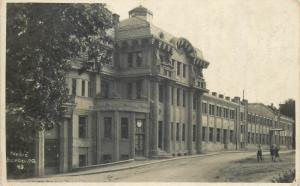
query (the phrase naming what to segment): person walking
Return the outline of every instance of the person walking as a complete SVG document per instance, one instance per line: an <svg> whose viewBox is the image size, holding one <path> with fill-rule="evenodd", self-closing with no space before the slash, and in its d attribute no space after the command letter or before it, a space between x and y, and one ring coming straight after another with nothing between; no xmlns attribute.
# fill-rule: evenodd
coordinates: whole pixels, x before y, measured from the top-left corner
<svg viewBox="0 0 300 186"><path fill-rule="evenodd" d="M260 160L262 163L262 150L261 145L258 146L257 155L257 159L258 163Z"/></svg>
<svg viewBox="0 0 300 186"><path fill-rule="evenodd" d="M276 145L274 149L275 163L278 159L279 161L279 149Z"/></svg>
<svg viewBox="0 0 300 186"><path fill-rule="evenodd" d="M272 161L274 161L274 145L272 144L270 148L270 153Z"/></svg>

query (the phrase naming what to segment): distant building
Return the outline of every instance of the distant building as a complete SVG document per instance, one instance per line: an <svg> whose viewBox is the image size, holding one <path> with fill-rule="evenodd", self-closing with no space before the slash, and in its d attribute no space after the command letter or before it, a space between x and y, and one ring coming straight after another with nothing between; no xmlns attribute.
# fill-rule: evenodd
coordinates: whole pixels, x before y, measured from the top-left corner
<svg viewBox="0 0 300 186"><path fill-rule="evenodd" d="M214 92L210 95L202 71L209 66L209 62L205 60L201 51L193 46L186 38L177 38L152 24L152 12L141 6L130 11L128 19L118 22L118 16L114 15L118 23L112 33L116 45L107 47L114 52L112 61L102 67L99 73L90 71L79 74L80 62L87 59L84 55L79 59L74 59L72 69L66 77L70 95L73 95L73 101L67 104L69 110L63 123L51 130L41 133L39 143L37 147L37 175L65 172L81 167L139 158L160 158L204 153L209 151L249 149L255 149L259 143L266 148L271 144L276 143L282 148L291 148L293 120L275 112L263 104L253 104L238 97L231 98Z"/></svg>

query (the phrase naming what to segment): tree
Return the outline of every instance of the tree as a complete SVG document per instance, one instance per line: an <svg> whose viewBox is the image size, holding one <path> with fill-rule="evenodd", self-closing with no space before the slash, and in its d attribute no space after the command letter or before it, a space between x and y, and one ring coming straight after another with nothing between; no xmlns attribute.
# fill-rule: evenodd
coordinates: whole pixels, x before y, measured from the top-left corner
<svg viewBox="0 0 300 186"><path fill-rule="evenodd" d="M284 114L285 115L294 119L295 119L295 100L291 99L289 99L285 101L284 104L280 104L279 107L280 113Z"/></svg>
<svg viewBox="0 0 300 186"><path fill-rule="evenodd" d="M284 104L280 104L279 107L280 113L285 115L295 120L295 100L293 99L289 99L285 101ZM295 147L295 142L296 144L295 135L296 134L295 131L296 126L294 124L293 129L293 134L292 139L293 143L292 144L294 149Z"/></svg>
<svg viewBox="0 0 300 186"><path fill-rule="evenodd" d="M105 44L112 44L112 39L108 36L106 31L113 27L113 14L107 9L105 4L49 4L41 3L11 4L7 4L7 12L6 75L6 107L7 121L6 125L7 151L7 157L11 156L10 152L24 152L32 154L33 149L34 137L37 131L51 129L54 124L59 124L64 114L64 103L68 101L67 88L66 89L65 78L66 73L70 68L70 61L74 58L79 57L84 53L88 55L88 61L92 61L95 63L83 63L81 72L93 66L99 66L111 58L111 52L105 48Z"/></svg>

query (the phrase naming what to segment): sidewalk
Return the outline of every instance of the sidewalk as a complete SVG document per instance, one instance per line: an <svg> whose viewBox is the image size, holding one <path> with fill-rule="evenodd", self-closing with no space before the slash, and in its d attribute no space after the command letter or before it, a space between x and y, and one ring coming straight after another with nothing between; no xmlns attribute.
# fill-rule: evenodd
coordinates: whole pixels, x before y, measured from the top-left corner
<svg viewBox="0 0 300 186"><path fill-rule="evenodd" d="M190 155L186 156L176 157L168 159L151 159L141 160L131 161L127 163L117 164L111 166L103 167L92 167L91 169L87 169L80 171L51 175L43 176L46 177L50 177L71 176L75 176L86 175L102 173L118 171L136 168L153 164L171 161L183 159L210 156L219 155L225 153L247 153L252 154L253 152L256 156L256 152L255 154L254 151L218 151L220 152L215 152L204 154ZM289 150L291 151L283 151L280 153L285 153L294 152L293 151ZM264 152L263 154L269 154L268 152Z"/></svg>
<svg viewBox="0 0 300 186"><path fill-rule="evenodd" d="M227 153L248 153L250 157L251 156L256 156L256 152L254 151L221 151L217 152L213 152L205 154L190 155L186 156L176 157L168 159L149 159L143 160L129 161L128 163L116 164L110 166L100 167L102 166L98 167L95 166L89 169L85 169L81 171L72 172L59 174L49 175L44 176L42 177L34 178L32 179L47 178L56 177L75 176L88 175L95 174L111 172L132 169L149 165L166 162L183 159L193 158L202 157L213 156L222 154ZM281 151L281 153L289 153L294 151L295 150L291 150L287 151ZM268 151L263 153L265 155L269 155ZM20 181L22 180L17 180Z"/></svg>

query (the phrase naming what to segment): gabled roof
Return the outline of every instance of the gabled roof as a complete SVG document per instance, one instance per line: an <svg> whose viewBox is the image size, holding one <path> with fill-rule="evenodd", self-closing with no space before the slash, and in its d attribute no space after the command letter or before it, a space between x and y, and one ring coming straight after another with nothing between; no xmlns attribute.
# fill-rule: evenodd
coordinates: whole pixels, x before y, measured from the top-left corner
<svg viewBox="0 0 300 186"><path fill-rule="evenodd" d="M274 111L267 106L262 103L249 103L248 105L248 109L250 113L258 113L263 115L264 116L273 117L277 114Z"/></svg>

